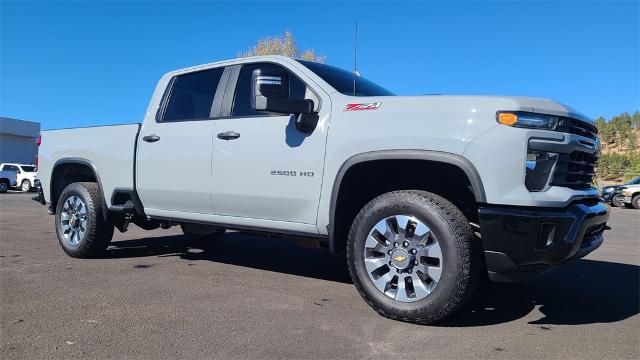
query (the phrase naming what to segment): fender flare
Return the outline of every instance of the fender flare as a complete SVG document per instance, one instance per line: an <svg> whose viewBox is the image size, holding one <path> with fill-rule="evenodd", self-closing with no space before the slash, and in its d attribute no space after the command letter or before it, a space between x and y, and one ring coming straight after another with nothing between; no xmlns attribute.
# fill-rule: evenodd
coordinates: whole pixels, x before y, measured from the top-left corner
<svg viewBox="0 0 640 360"><path fill-rule="evenodd" d="M102 215L105 222L108 221L109 209L106 202L107 200L103 190L99 172L93 162L87 159L81 158L71 157L57 160L54 164L52 168L51 175L51 185L49 190L50 194L51 203L57 202L57 199L54 200L54 188L53 184L55 179L53 177L58 166L62 165L71 164L77 164L86 166L92 171L97 183L99 190L103 197L103 200L101 205L102 211ZM53 210L55 211L55 207Z"/></svg>
<svg viewBox="0 0 640 360"><path fill-rule="evenodd" d="M366 162L380 160L422 160L449 164L458 167L465 173L471 184L475 198L478 203L486 203L486 197L481 178L475 166L467 159L460 155L452 153L438 151L424 150L401 149L399 150L385 150L373 151L357 154L347 159L341 166L337 173L332 189L330 204L329 224L328 227L329 245L332 252L336 252L336 246L334 236L334 231L336 206L338 195L343 177L352 166Z"/></svg>

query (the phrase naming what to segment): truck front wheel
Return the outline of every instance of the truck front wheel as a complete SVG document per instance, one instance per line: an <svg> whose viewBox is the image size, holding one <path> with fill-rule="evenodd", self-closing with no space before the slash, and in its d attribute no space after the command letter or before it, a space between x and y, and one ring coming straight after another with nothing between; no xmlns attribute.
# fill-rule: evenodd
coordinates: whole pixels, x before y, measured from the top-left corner
<svg viewBox="0 0 640 360"><path fill-rule="evenodd" d="M69 256L81 258L93 257L102 253L108 247L113 236L114 227L103 219L102 212L102 196L98 184L91 182L75 182L67 186L63 191L57 203L55 220L57 237L62 248Z"/></svg>
<svg viewBox="0 0 640 360"><path fill-rule="evenodd" d="M349 233L347 248L347 258L350 274L359 292L370 306L385 317L414 323L427 324L440 320L457 310L471 294L477 281L479 262L476 255L475 237L468 221L458 208L442 197L425 191L396 191L381 195L370 202L356 216Z"/></svg>

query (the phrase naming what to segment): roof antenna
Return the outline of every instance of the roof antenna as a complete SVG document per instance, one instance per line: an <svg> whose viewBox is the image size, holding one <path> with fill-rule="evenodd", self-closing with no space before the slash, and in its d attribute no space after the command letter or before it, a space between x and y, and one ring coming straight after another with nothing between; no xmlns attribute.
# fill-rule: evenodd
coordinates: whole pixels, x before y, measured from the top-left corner
<svg viewBox="0 0 640 360"><path fill-rule="evenodd" d="M356 77L358 76L357 65L357 45L358 27L358 23L356 19L355 24L355 29L354 50L354 60L353 81L353 96L356 96Z"/></svg>

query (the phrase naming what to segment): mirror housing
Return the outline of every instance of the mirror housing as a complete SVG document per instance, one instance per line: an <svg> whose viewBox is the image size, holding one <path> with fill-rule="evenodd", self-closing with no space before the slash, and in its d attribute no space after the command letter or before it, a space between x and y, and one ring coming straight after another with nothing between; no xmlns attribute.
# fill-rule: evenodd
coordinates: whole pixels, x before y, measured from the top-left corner
<svg viewBox="0 0 640 360"><path fill-rule="evenodd" d="M265 111L286 114L313 114L314 104L313 100L307 99L290 99L289 74L286 70L266 68L258 68L253 71L252 76L252 106L255 111Z"/></svg>

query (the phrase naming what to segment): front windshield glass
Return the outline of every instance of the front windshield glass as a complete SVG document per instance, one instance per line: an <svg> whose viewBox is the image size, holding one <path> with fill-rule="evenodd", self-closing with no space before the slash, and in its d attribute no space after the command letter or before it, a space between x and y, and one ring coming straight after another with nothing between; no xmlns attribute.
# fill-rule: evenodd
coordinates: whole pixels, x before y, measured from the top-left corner
<svg viewBox="0 0 640 360"><path fill-rule="evenodd" d="M395 94L375 83L360 76L355 76L355 94L354 91L354 73L336 67L309 61L301 60L296 60L299 62L324 80L341 93L345 95L356 96L393 96Z"/></svg>
<svg viewBox="0 0 640 360"><path fill-rule="evenodd" d="M22 170L26 172L35 172L36 170L35 171L35 166L21 166Z"/></svg>

